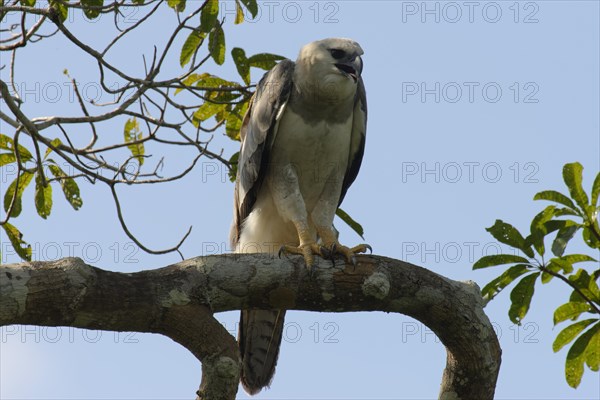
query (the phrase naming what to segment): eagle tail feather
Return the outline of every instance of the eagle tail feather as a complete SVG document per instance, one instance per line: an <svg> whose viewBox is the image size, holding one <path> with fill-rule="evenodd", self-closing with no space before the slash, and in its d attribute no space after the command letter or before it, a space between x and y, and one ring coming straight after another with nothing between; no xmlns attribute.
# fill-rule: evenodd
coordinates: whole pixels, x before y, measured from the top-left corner
<svg viewBox="0 0 600 400"><path fill-rule="evenodd" d="M285 310L243 310L240 316L239 335L238 339L242 358L242 367L241 382L243 387L249 394L253 395L259 392L265 387L269 387L274 375L283 333Z"/></svg>

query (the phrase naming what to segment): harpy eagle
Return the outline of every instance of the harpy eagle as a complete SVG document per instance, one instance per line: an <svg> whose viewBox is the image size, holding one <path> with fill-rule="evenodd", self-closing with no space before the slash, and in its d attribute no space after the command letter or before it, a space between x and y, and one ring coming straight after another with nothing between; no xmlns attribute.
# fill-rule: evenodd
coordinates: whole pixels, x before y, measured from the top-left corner
<svg viewBox="0 0 600 400"><path fill-rule="evenodd" d="M357 175L362 159L365 145L367 112L365 87L361 76L363 50L356 41L339 38L330 38L306 44L301 50L296 62L287 59L280 62L261 79L244 118L240 134L242 143L238 161L238 169L234 195L234 218L230 236L232 247L239 253L288 253L302 255L310 272L314 265L315 255L331 259L339 254L349 262L354 262L354 255L371 248L365 243L351 248L339 244L333 222L337 209ZM238 338L243 362L241 381L247 393L254 394L270 384L273 377L282 337L285 310L244 310L241 314Z"/></svg>

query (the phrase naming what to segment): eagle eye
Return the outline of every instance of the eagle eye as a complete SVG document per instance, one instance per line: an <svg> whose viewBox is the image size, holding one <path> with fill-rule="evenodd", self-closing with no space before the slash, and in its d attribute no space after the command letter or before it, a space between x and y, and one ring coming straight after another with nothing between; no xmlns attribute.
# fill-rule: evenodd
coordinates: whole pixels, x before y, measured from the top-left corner
<svg viewBox="0 0 600 400"><path fill-rule="evenodd" d="M338 60L344 57L346 54L344 50L336 49L330 49L330 52L333 58Z"/></svg>

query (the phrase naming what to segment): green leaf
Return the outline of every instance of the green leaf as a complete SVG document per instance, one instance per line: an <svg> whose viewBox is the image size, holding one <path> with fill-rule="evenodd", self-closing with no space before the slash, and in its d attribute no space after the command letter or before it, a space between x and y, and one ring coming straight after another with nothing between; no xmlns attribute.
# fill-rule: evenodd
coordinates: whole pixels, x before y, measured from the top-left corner
<svg viewBox="0 0 600 400"><path fill-rule="evenodd" d="M225 59L226 48L225 43L225 37L224 32L221 26L218 23L210 33L209 36L209 50L212 57L216 64L221 65L224 63Z"/></svg>
<svg viewBox="0 0 600 400"><path fill-rule="evenodd" d="M532 221L530 227L531 235L525 240L527 244L531 243L537 251L539 255L543 255L545 253L544 238L549 232L548 231L546 224L554 215L556 207L552 205L548 206L542 211L535 216Z"/></svg>
<svg viewBox="0 0 600 400"><path fill-rule="evenodd" d="M597 372L600 368L600 329L596 329L595 333L593 333L588 345L585 350L586 356L586 363L591 370ZM591 328L591 331L600 324L599 324Z"/></svg>
<svg viewBox="0 0 600 400"><path fill-rule="evenodd" d="M600 324L596 324L580 336L569 350L566 361L565 370L565 374L567 382L571 387L576 388L580 385L584 367L583 367L592 338L600 331ZM592 347L597 347L598 343L592 343Z"/></svg>
<svg viewBox="0 0 600 400"><path fill-rule="evenodd" d="M242 23L244 20L244 13L242 8L239 2L239 0L236 0L235 5L236 3L236 16L234 22L235 25Z"/></svg>
<svg viewBox="0 0 600 400"><path fill-rule="evenodd" d="M65 3L61 1L51 0L50 2L50 6L53 17L55 16L62 23L67 20L68 16L68 11L69 9Z"/></svg>
<svg viewBox="0 0 600 400"><path fill-rule="evenodd" d="M511 320L514 324L520 325L522 320L526 315L529 309L534 290L535 283L540 274L541 273L537 272L526 276L518 282L511 292L510 297L511 301L511 305L508 313Z"/></svg>
<svg viewBox="0 0 600 400"><path fill-rule="evenodd" d="M42 176L38 173L36 173L35 180L36 184L35 189L35 206L38 213L44 220L50 215L52 207L52 187L47 181L45 186L42 180Z"/></svg>
<svg viewBox="0 0 600 400"><path fill-rule="evenodd" d="M144 162L144 158L145 150L143 142L133 143L143 139L143 134L139 127L139 123L136 117L127 120L125 124L124 131L124 137L125 143L132 143L127 146L131 153L136 159L141 167Z"/></svg>
<svg viewBox="0 0 600 400"><path fill-rule="evenodd" d="M8 150L10 152L14 154L14 143L13 139L6 135L0 133L0 149ZM24 146L18 145L18 151L22 162L26 162L34 158L32 155Z"/></svg>
<svg viewBox="0 0 600 400"><path fill-rule="evenodd" d="M186 0L167 0L167 3L169 7L173 9L177 12L182 12L185 10L186 4Z"/></svg>
<svg viewBox="0 0 600 400"><path fill-rule="evenodd" d="M566 224L563 228L559 229L557 235L552 244L552 253L556 256L560 257L564 252L569 241L572 239L576 232L580 227L579 225Z"/></svg>
<svg viewBox="0 0 600 400"><path fill-rule="evenodd" d="M581 313L585 312L590 311L590 307L588 303L582 302L575 302L571 301L560 306L555 310L554 315L554 325L569 319L575 320Z"/></svg>
<svg viewBox="0 0 600 400"><path fill-rule="evenodd" d="M224 107L217 112L214 116L215 121L218 123L219 123L225 120L228 113L228 109L229 105L225 105Z"/></svg>
<svg viewBox="0 0 600 400"><path fill-rule="evenodd" d="M0 156L0 167L11 163L16 162L16 156L12 153L1 153Z"/></svg>
<svg viewBox="0 0 600 400"><path fill-rule="evenodd" d="M202 8L200 19L201 22L200 27L200 32L207 33L211 31L217 22L219 9L219 0L206 0L206 1Z"/></svg>
<svg viewBox="0 0 600 400"><path fill-rule="evenodd" d="M99 7L103 6L103 4L104 0L81 0L81 4L83 9L83 11L87 18L93 19L97 18L100 14L101 9L100 11Z"/></svg>
<svg viewBox="0 0 600 400"><path fill-rule="evenodd" d="M20 4L24 6L33 7L35 5L36 1L37 0L20 0Z"/></svg>
<svg viewBox="0 0 600 400"><path fill-rule="evenodd" d="M572 273L574 268L572 262L567 258L561 256L561 257L551 259L551 262L559 266L560 268L564 273L564 275L567 275Z"/></svg>
<svg viewBox="0 0 600 400"><path fill-rule="evenodd" d="M586 244L593 249L600 249L600 241L588 226L584 226L582 232L583 238ZM600 231L600 229L598 229L598 225L597 221L594 222L597 231Z"/></svg>
<svg viewBox="0 0 600 400"><path fill-rule="evenodd" d="M234 140L239 141L240 139L240 132L245 114L247 110L249 105L249 101L248 100L237 104L228 115L226 121L226 132L227 136Z"/></svg>
<svg viewBox="0 0 600 400"><path fill-rule="evenodd" d="M596 176L592 187L591 198L591 205L595 207L599 206L598 205L598 200L600 196L600 171Z"/></svg>
<svg viewBox="0 0 600 400"><path fill-rule="evenodd" d="M80 191L78 186L74 179L68 176L57 164L51 164L47 166L55 178L59 178L59 182L63 191L64 195L67 200L76 211L82 206L82 200L80 196Z"/></svg>
<svg viewBox="0 0 600 400"><path fill-rule="evenodd" d="M573 209L567 208L557 208L554 213L556 217L568 215L573 216L577 216L580 215L576 213Z"/></svg>
<svg viewBox="0 0 600 400"><path fill-rule="evenodd" d="M579 333L583 331L586 327L593 323L599 321L596 319L589 319L580 321L568 326L561 331L557 336L553 343L552 347L554 352L558 352L566 345L576 338Z"/></svg>
<svg viewBox="0 0 600 400"><path fill-rule="evenodd" d="M56 138L51 141L51 146L53 147L57 147L61 145L62 145L62 141L58 138ZM48 147L46 150L44 157L44 160L46 160L50 153L53 151L51 147Z"/></svg>
<svg viewBox="0 0 600 400"><path fill-rule="evenodd" d="M506 244L512 247L519 249L525 253L529 257L534 257L534 253L530 245L528 245L523 237L518 230L511 225L500 220L496 220L495 224L491 227L485 229L492 234L492 236L502 243Z"/></svg>
<svg viewBox="0 0 600 400"><path fill-rule="evenodd" d="M212 101L218 103L231 103L242 95L241 93L236 91L217 90L207 92L207 97Z"/></svg>
<svg viewBox="0 0 600 400"><path fill-rule="evenodd" d="M22 239L23 235L16 227L11 224L7 222L6 224L1 225L8 237L8 238L17 254L24 260L31 261L32 252L31 245L30 245Z"/></svg>
<svg viewBox="0 0 600 400"><path fill-rule="evenodd" d="M193 30L190 34L186 39L182 47L180 55L180 63L181 67L183 67L190 62L193 56L201 45L205 37L205 33L202 33L197 30Z"/></svg>
<svg viewBox="0 0 600 400"><path fill-rule="evenodd" d="M186 86L191 86L197 81L200 79L201 75L193 73L189 75L184 79L181 82L182 85L188 87ZM175 95L186 89L184 88L180 87L175 90ZM201 74L204 75L208 75L206 74Z"/></svg>
<svg viewBox="0 0 600 400"><path fill-rule="evenodd" d="M481 290L482 296L486 301L490 301L507 286L520 276L521 276L529 271L528 266L523 264L519 264L509 268L496 278L488 283L485 287Z"/></svg>
<svg viewBox="0 0 600 400"><path fill-rule="evenodd" d="M0 149L8 150L12 152L13 152L14 144L13 139L8 136L4 134L0 133Z"/></svg>
<svg viewBox="0 0 600 400"><path fill-rule="evenodd" d="M348 214L343 210L339 207L336 211L336 215L344 222L353 230L364 240L364 231L363 227Z"/></svg>
<svg viewBox="0 0 600 400"><path fill-rule="evenodd" d="M285 59L285 57L269 53L260 53L252 56L248 58L248 62L251 67L259 68L265 70L270 70L276 65L278 61Z"/></svg>
<svg viewBox="0 0 600 400"><path fill-rule="evenodd" d="M226 88L237 87L241 86L237 83L223 79L217 76L208 73L204 73L200 75L196 81L195 86L199 88L213 89L218 88Z"/></svg>
<svg viewBox="0 0 600 400"><path fill-rule="evenodd" d="M136 5L143 5L145 1L146 0L132 0L132 3Z"/></svg>
<svg viewBox="0 0 600 400"><path fill-rule="evenodd" d="M598 261L592 257L588 255L582 254L569 254L571 255L562 256L561 259L565 260L572 264L580 262L591 262Z"/></svg>
<svg viewBox="0 0 600 400"><path fill-rule="evenodd" d="M222 104L214 103L207 101L201 105L196 111L193 115L193 119L196 121L204 121L216 114L228 105Z"/></svg>
<svg viewBox="0 0 600 400"><path fill-rule="evenodd" d="M570 281L582 292L584 296L593 301L600 304L600 291L597 284L593 278L589 275L587 271L583 269L579 269L576 273L569 277L569 281Z"/></svg>
<svg viewBox="0 0 600 400"><path fill-rule="evenodd" d="M564 259L563 257L560 257L556 258L552 258L549 263L549 265L555 265L557 266L559 271L562 270L566 274L570 274L573 270L573 266L571 262L567 259Z"/></svg>
<svg viewBox="0 0 600 400"><path fill-rule="evenodd" d="M231 182L235 182L237 176L238 164L239 155L239 151L235 153L234 153L229 160L229 163L231 167L228 172L229 177Z"/></svg>
<svg viewBox="0 0 600 400"><path fill-rule="evenodd" d="M569 297L569 301L572 302L584 303L587 301L575 290L574 289L571 293L571 294Z"/></svg>
<svg viewBox="0 0 600 400"><path fill-rule="evenodd" d="M544 200L553 201L564 205L572 210L576 210L577 208L570 198L559 192L551 190L543 191L538 193L534 196L534 200Z"/></svg>
<svg viewBox="0 0 600 400"><path fill-rule="evenodd" d="M202 89L235 88L240 86L238 83L226 80L214 75L207 73L201 74L191 74L184 79L181 84L185 86L195 86ZM185 89L179 87L175 92L176 94Z"/></svg>
<svg viewBox="0 0 600 400"><path fill-rule="evenodd" d="M515 255L505 254L501 254L497 255L492 255L484 256L477 261L473 266L473 270L477 269L486 268L492 266L515 263L523 263L528 264L529 260L523 257Z"/></svg>
<svg viewBox="0 0 600 400"><path fill-rule="evenodd" d="M582 184L582 174L583 168L581 164L577 162L566 164L563 168L563 178L570 192L571 198L575 200L582 210L585 210L589 200L587 195L583 189Z"/></svg>
<svg viewBox="0 0 600 400"><path fill-rule="evenodd" d="M250 84L250 67L244 50L236 47L232 49L231 54L239 74L242 78L245 84L248 85Z"/></svg>
<svg viewBox="0 0 600 400"><path fill-rule="evenodd" d="M33 177L33 174L27 171L23 171L19 177L14 180L9 186L5 194L4 199L4 208L5 212L8 212L10 205L17 187L17 180L18 178L18 187L16 196L13 207L11 212L10 217L14 218L19 216L22 210L22 195L27 186L29 185Z"/></svg>
<svg viewBox="0 0 600 400"><path fill-rule="evenodd" d="M256 0L241 0L241 1L250 12L253 18L255 18L258 12L258 5Z"/></svg>

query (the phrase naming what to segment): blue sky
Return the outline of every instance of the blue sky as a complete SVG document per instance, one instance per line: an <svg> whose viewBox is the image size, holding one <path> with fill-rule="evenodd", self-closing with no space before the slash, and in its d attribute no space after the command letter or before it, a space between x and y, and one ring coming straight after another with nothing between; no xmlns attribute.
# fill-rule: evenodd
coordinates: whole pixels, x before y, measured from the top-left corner
<svg viewBox="0 0 600 400"><path fill-rule="evenodd" d="M225 29L228 49L242 46L248 54L272 52L294 59L303 44L329 36L350 37L362 44L369 113L367 145L361 171L342 207L365 226L365 238L375 253L408 261L453 279L476 281L481 287L502 270L471 271L471 264L482 256L506 249L483 230L499 218L526 230L530 220L545 204L531 200L536 192L547 189L564 190L560 172L565 162L580 161L584 166L584 186L588 189L600 168L599 83L599 5L598 1L474 2L312 1L280 2L263 2L256 21L233 26L233 15L228 14ZM273 386L256 399L436 399L445 358L444 346L425 326L406 316L380 313L314 313L293 311L287 313L283 345ZM162 336L9 325L0 331L0 398L5 399L191 399L199 383L200 363L181 346ZM194 230L183 247L185 257L226 252L232 209L232 187L222 167L207 159L181 181L154 187L124 187L119 190L129 227L146 245L156 248L171 247L192 224ZM500 337L503 357L496 399L591 399L600 397L599 375L586 370L579 390L570 389L563 378L565 350L555 355L550 346L559 329L552 326L552 310L567 300L569 291L556 283L537 287L531 310L521 327L508 320L508 290L485 308ZM83 208L75 213L56 190L53 213L45 222L34 213L32 189L25 193L24 214L15 221L33 247L35 259L48 260L73 255L104 269L129 272L163 266L180 260L176 255L150 256L137 249L120 229L107 188L81 183ZM82 84L89 83L88 97L95 97L96 66L68 43L54 38L21 51L16 80L26 91L24 110L35 116L77 112L77 104L70 100L63 68ZM116 49L110 59L132 73L142 73L142 54L148 55L174 23L173 12L165 9L147 28ZM90 44L105 43L110 37L110 21L87 22L75 15L72 23L80 39ZM192 159L193 152L167 149L165 172L176 171ZM217 132L210 147L229 155L239 147ZM229 58L223 68L208 64L206 71L236 80L235 68ZM121 139L123 121L103 125L105 141ZM360 238L338 222L343 244L359 243ZM227 328L235 333L238 312L218 315ZM18 261L2 235L2 263ZM162 76L179 74L178 54L174 53ZM14 179L14 172L4 168L0 176L2 187ZM147 152L163 153L157 146L148 146ZM253 82L263 73L253 69ZM128 17L133 22L139 16L133 11ZM249 398L240 388L239 399ZM586 251L575 244L573 251ZM3 123L2 133L11 132Z"/></svg>

